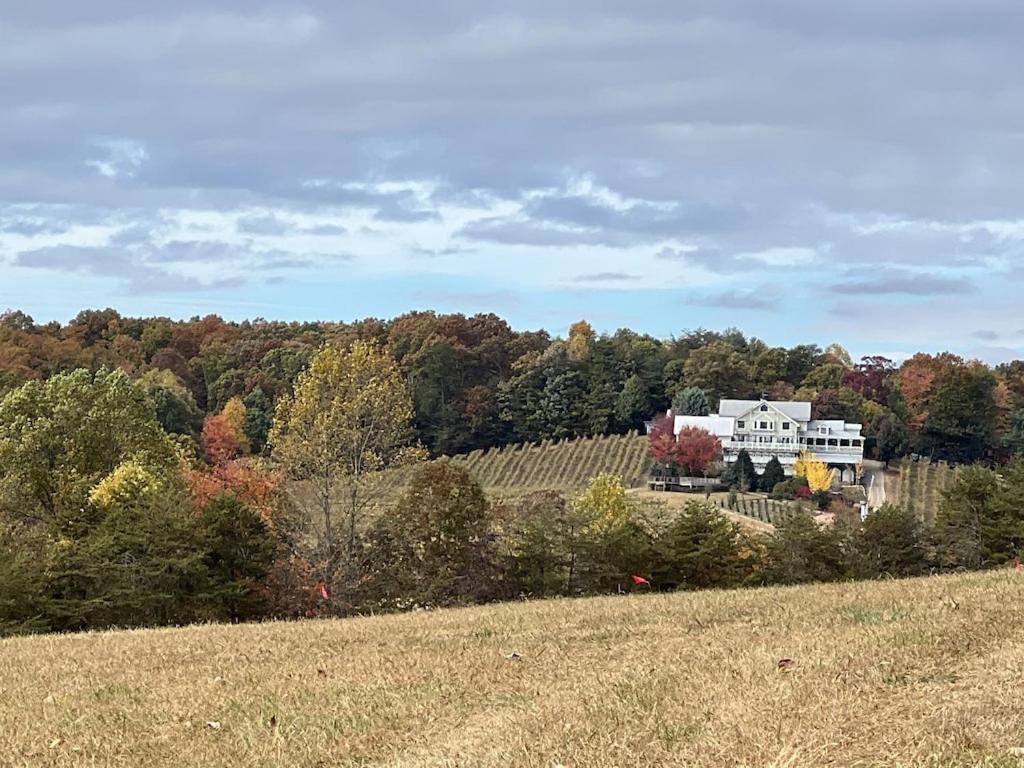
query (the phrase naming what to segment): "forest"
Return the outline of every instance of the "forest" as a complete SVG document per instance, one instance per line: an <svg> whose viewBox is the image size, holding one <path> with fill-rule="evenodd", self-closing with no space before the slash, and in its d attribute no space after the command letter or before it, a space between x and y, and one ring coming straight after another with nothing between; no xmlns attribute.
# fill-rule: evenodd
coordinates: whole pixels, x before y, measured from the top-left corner
<svg viewBox="0 0 1024 768"><path fill-rule="evenodd" d="M584 320L572 326L566 339L553 337L545 331L516 331L494 314L471 316L414 312L389 320L368 319L353 323L290 323L259 320L231 323L214 315L178 322L165 318L128 318L108 309L83 311L67 324L38 324L19 310L0 314L0 396L26 382L76 370L122 370L146 390L167 433L197 442L205 415L219 413L234 398L246 405L245 436L253 453L263 452L276 404L322 344L346 347L357 339L375 343L392 354L412 397L414 431L419 443L433 456L452 455L519 442L626 433L675 402L677 409L714 408L720 398L768 397L811 400L815 418L839 418L863 424L869 454L885 460L912 452L953 462L1003 461L1024 445L1024 361L992 367L947 353L914 355L899 364L878 355L854 361L840 345L774 347L734 329L717 332L698 329L664 340L625 329L599 337Z"/></svg>
<svg viewBox="0 0 1024 768"><path fill-rule="evenodd" d="M107 310L83 312L67 325L39 325L17 311L0 317L0 634L146 625L343 615L524 598L617 592L634 588L689 589L903 575L1001 565L1021 556L1024 545L1024 464L1020 460L1024 383L1017 363L994 369L947 354L914 356L899 366L876 356L855 361L838 345L774 348L735 331L694 331L666 341L624 330L601 337L582 321L562 340L541 332L516 332L493 314L468 318L421 313L351 324L228 323L214 316L185 322L126 318ZM822 529L810 515L796 516L766 535L753 534L699 500L674 512L629 496L621 479L598 466L582 486L490 498L464 463L431 458L505 444L628 432L667 407L705 413L720 398L762 394L810 399L816 416L864 422L874 455L886 460L910 451L973 465L958 474L935 519L919 520L912 509L884 508L864 520ZM396 495L389 486L399 471L405 478Z"/></svg>

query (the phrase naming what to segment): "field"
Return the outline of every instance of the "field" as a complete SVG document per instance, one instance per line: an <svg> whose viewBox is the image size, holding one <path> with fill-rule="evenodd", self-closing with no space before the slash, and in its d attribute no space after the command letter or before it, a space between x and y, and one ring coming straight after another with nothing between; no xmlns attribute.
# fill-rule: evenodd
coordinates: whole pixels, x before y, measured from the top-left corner
<svg viewBox="0 0 1024 768"><path fill-rule="evenodd" d="M621 476L626 487L637 487L646 484L648 472L648 439L634 432L629 434L536 443L528 443L477 451L452 457L451 461L465 467L488 492L501 494L545 490L575 491L581 489L596 474L609 473ZM409 471L389 473L390 481L400 486L408 480Z"/></svg>
<svg viewBox="0 0 1024 768"><path fill-rule="evenodd" d="M922 520L933 520L938 510L942 491L949 487L955 479L956 470L944 462L931 462L926 459L915 462L906 457L900 461L895 472L887 472L885 481L887 500L915 512Z"/></svg>
<svg viewBox="0 0 1024 768"><path fill-rule="evenodd" d="M1017 700L1024 667L1024 577L1011 571L904 581L536 602L340 621L188 628L0 640L0 764L7 766L560 766L584 768L649 765L734 766L898 765L913 766L1021 765L1016 751L1024 747L1024 711Z"/></svg>

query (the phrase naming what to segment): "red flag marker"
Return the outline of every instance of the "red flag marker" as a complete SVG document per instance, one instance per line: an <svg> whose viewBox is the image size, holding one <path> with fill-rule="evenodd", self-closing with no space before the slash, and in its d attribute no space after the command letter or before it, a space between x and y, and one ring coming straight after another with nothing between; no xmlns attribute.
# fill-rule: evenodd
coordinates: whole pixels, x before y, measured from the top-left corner
<svg viewBox="0 0 1024 768"><path fill-rule="evenodd" d="M327 588L324 582L320 581L317 585L318 590L320 595L323 600L329 600L329 593Z"/></svg>
<svg viewBox="0 0 1024 768"><path fill-rule="evenodd" d="M644 585L651 586L650 582L645 578L641 576L637 575L632 575L631 579L634 585L639 586Z"/></svg>

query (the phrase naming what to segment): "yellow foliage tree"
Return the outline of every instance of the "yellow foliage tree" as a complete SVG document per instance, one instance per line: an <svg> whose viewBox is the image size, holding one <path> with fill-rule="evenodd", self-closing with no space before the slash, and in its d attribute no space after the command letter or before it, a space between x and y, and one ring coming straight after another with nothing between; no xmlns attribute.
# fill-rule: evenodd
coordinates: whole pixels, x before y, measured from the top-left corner
<svg viewBox="0 0 1024 768"><path fill-rule="evenodd" d="M221 413L233 430L242 452L247 454L251 452L251 448L244 429L246 417L246 407L241 398L236 396L230 399L225 405Z"/></svg>
<svg viewBox="0 0 1024 768"><path fill-rule="evenodd" d="M314 356L308 368L298 377L293 394L280 399L269 439L274 457L291 479L301 482L302 493L296 494L295 501L315 523L318 560L323 564L325 580L330 583L344 553L349 559L355 557L357 528L361 513L370 499L370 480L377 472L423 458L422 450L414 445L412 428L413 406L406 384L392 356L372 343L356 341L347 352L327 345ZM336 508L344 501L345 527L339 532L335 519Z"/></svg>
<svg viewBox="0 0 1024 768"><path fill-rule="evenodd" d="M572 324L569 330L567 347L570 358L577 361L583 360L587 355L596 337L595 333L591 325L584 319Z"/></svg>
<svg viewBox="0 0 1024 768"><path fill-rule="evenodd" d="M621 526L627 521L629 514L629 504L621 477L610 474L599 474L591 479L586 488L573 499L573 509L580 517L584 523L584 533L600 534Z"/></svg>
<svg viewBox="0 0 1024 768"><path fill-rule="evenodd" d="M91 489L88 500L93 504L102 507L125 506L159 494L161 490L161 484L153 474L136 461L127 461L118 466Z"/></svg>
<svg viewBox="0 0 1024 768"><path fill-rule="evenodd" d="M826 464L816 459L808 452L802 452L794 464L794 474L805 478L811 491L816 492L831 489L835 478L835 470L828 468Z"/></svg>

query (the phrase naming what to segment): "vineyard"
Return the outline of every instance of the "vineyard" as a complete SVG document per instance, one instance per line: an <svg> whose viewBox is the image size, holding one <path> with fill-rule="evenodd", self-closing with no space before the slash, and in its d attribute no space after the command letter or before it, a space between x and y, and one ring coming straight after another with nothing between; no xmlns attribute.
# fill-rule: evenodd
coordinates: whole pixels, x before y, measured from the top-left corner
<svg viewBox="0 0 1024 768"><path fill-rule="evenodd" d="M606 473L621 476L627 488L645 484L648 471L648 439L633 432L626 435L602 436L575 440L547 441L537 444L529 443L473 452L452 458L454 462L466 467L485 488L525 490L543 489L574 490L581 488L595 475Z"/></svg>
<svg viewBox="0 0 1024 768"><path fill-rule="evenodd" d="M450 461L467 469L485 489L490 491L579 490L595 475L608 473L620 476L627 488L645 485L648 473L648 439L634 431L625 435L613 435L578 439L519 444L448 457ZM390 482L397 486L404 486L411 475L411 470L389 473Z"/></svg>
<svg viewBox="0 0 1024 768"><path fill-rule="evenodd" d="M957 470L944 462L934 462L924 459L915 462L906 457L899 463L898 472L886 473L886 495L889 502L914 512L923 520L933 520L938 510L943 491L949 488L955 479Z"/></svg>
<svg viewBox="0 0 1024 768"><path fill-rule="evenodd" d="M721 498L718 503L720 507L756 520L773 525L783 520L798 514L808 514L808 510L798 503L792 503L765 498L748 498L740 497L730 502Z"/></svg>

